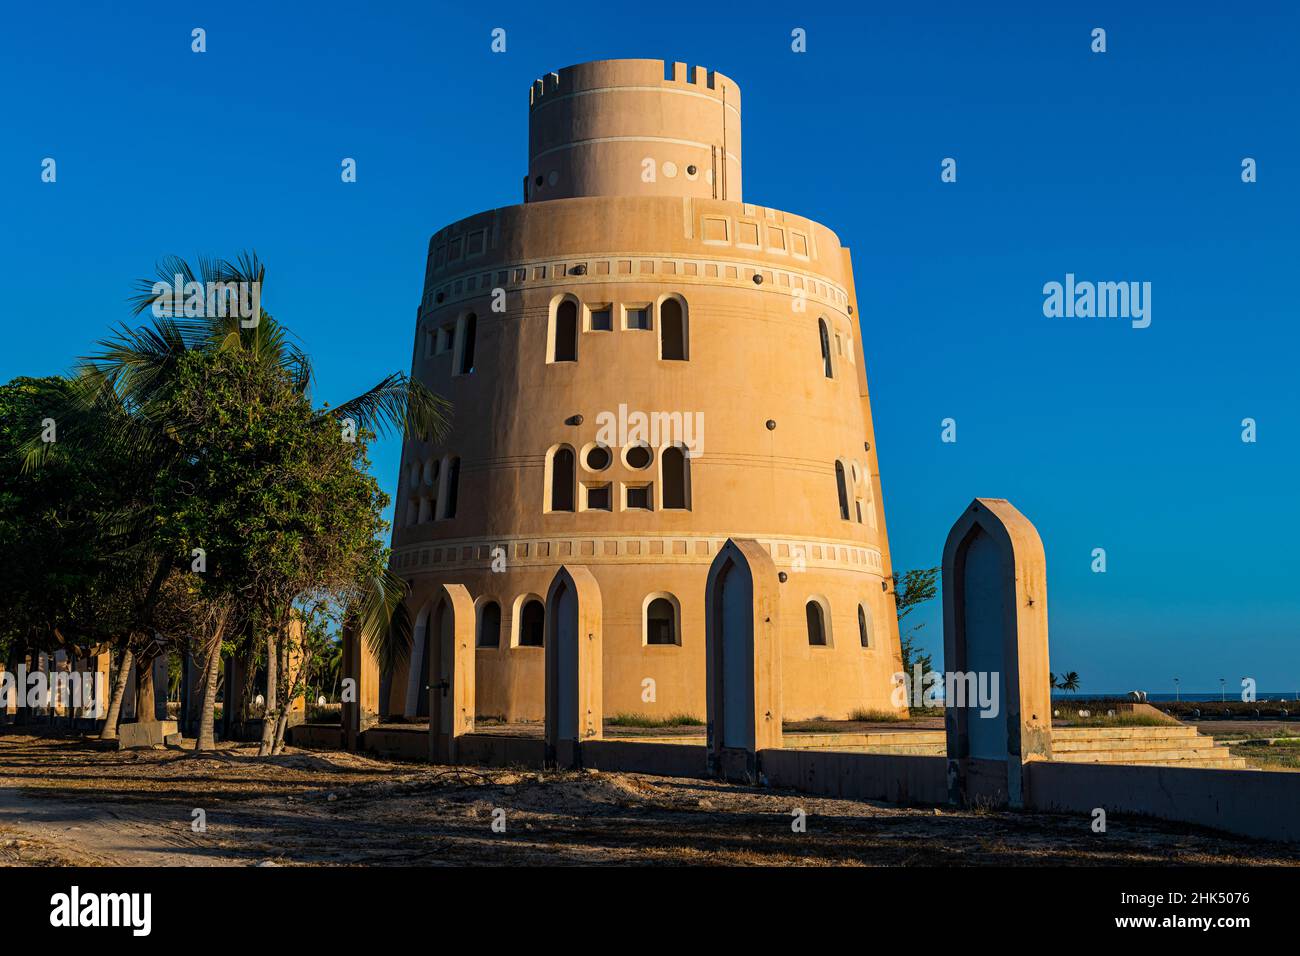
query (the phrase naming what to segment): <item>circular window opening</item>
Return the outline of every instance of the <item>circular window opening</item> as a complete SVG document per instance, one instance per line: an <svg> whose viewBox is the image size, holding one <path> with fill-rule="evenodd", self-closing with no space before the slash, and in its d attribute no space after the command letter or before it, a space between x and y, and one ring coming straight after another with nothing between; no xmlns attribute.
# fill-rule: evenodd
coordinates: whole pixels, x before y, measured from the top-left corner
<svg viewBox="0 0 1300 956"><path fill-rule="evenodd" d="M539 187L543 185L544 179L542 175L535 176L535 185Z"/></svg>
<svg viewBox="0 0 1300 956"><path fill-rule="evenodd" d="M650 448L646 445L635 445L628 448L625 453L624 458L627 465L631 468L638 470L644 469L649 466L652 460L652 454Z"/></svg>
<svg viewBox="0 0 1300 956"><path fill-rule="evenodd" d="M584 459L587 469L593 471L603 471L610 465L612 458L609 448L603 445L597 444L592 446L586 451Z"/></svg>

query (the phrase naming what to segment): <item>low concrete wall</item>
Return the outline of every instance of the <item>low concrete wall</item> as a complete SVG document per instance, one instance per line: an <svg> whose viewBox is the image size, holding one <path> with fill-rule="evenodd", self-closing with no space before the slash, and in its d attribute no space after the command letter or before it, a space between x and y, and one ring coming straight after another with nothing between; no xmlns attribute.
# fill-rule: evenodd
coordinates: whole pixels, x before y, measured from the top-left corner
<svg viewBox="0 0 1300 956"><path fill-rule="evenodd" d="M759 753L759 767L769 786L834 797L881 800L896 803L942 804L947 802L947 757L876 754L812 750L766 749Z"/></svg>
<svg viewBox="0 0 1300 956"><path fill-rule="evenodd" d="M545 757L545 742L540 738L529 738L482 734L467 734L458 738L457 745L459 762L463 764L479 764L489 766L511 766L518 765L536 768L543 768Z"/></svg>
<svg viewBox="0 0 1300 956"><path fill-rule="evenodd" d="M360 750L398 759L425 761L429 760L429 733L427 729L372 728L360 734L359 745Z"/></svg>
<svg viewBox="0 0 1300 956"><path fill-rule="evenodd" d="M342 749L344 743L342 729L336 724L304 724L286 729L286 740L291 746L315 749Z"/></svg>
<svg viewBox="0 0 1300 956"><path fill-rule="evenodd" d="M1300 773L1154 766L1034 761L1024 765L1026 810L1090 815L1095 807L1195 825L1262 839L1300 842ZM899 804L947 805L947 757L778 748L761 750L758 764L768 786L830 797L879 800ZM705 777L708 751L704 745L620 739L584 742L582 764L593 769L685 777ZM458 739L459 763L542 768L546 747L542 739L470 733ZM381 755L416 761L428 760L428 732L423 729L384 728L364 732L360 749ZM342 746L342 731L329 725L304 725L291 729L291 744L332 749Z"/></svg>
<svg viewBox="0 0 1300 956"><path fill-rule="evenodd" d="M707 747L701 744L663 743L605 739L584 742L582 746L582 766L607 771L626 771L678 777L704 777L707 773Z"/></svg>
<svg viewBox="0 0 1300 956"><path fill-rule="evenodd" d="M1300 842L1300 773L1158 766L1079 764L1059 762L1032 762L1026 765L1027 809L1087 814L1099 807L1111 812L1129 812L1171 821L1184 822L1263 839Z"/></svg>

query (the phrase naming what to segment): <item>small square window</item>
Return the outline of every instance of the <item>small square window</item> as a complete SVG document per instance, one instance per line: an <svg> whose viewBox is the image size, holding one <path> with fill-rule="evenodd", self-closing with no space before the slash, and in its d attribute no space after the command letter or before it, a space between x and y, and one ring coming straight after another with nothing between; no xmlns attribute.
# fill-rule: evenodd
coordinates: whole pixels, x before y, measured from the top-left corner
<svg viewBox="0 0 1300 956"><path fill-rule="evenodd" d="M611 487L609 483L591 484L584 485L585 495L585 510L593 510L612 511Z"/></svg>
<svg viewBox="0 0 1300 956"><path fill-rule="evenodd" d="M630 510L652 510L652 486L647 484L636 486L627 486L625 490L625 507Z"/></svg>
<svg viewBox="0 0 1300 956"><path fill-rule="evenodd" d="M446 326L438 330L437 351L439 355L451 349L454 335L454 326Z"/></svg>
<svg viewBox="0 0 1300 956"><path fill-rule="evenodd" d="M612 311L609 305L596 306L591 308L590 317L590 331L612 331Z"/></svg>
<svg viewBox="0 0 1300 956"><path fill-rule="evenodd" d="M648 306L639 306L635 307L626 307L625 312L625 328L632 330L647 330L651 329L650 318L650 310Z"/></svg>

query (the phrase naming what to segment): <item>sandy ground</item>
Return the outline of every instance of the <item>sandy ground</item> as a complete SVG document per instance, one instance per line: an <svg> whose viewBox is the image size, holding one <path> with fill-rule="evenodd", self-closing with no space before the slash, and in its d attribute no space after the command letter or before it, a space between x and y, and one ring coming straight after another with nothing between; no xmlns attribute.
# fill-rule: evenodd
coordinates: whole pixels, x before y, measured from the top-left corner
<svg viewBox="0 0 1300 956"><path fill-rule="evenodd" d="M297 751L260 761L248 747L229 747L203 757L176 750L104 751L74 739L0 734L0 865L319 865L564 864L905 865L1300 864L1300 849L1112 817L1108 834L1092 834L1089 819L1005 812L936 811L638 774L461 769L392 762L346 753ZM807 813L807 832L792 832L793 808ZM194 809L205 811L206 832L192 830ZM505 833L492 832L496 810L504 811Z"/></svg>

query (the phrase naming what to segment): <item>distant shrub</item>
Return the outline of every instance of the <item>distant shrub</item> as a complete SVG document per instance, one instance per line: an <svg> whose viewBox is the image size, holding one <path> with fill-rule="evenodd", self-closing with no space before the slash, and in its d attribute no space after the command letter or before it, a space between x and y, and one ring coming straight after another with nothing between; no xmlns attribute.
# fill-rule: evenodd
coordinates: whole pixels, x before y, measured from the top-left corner
<svg viewBox="0 0 1300 956"><path fill-rule="evenodd" d="M661 718L639 713L619 713L605 719L607 724L617 727L660 728L683 726L704 726L704 721L689 713L680 713L670 714Z"/></svg>

